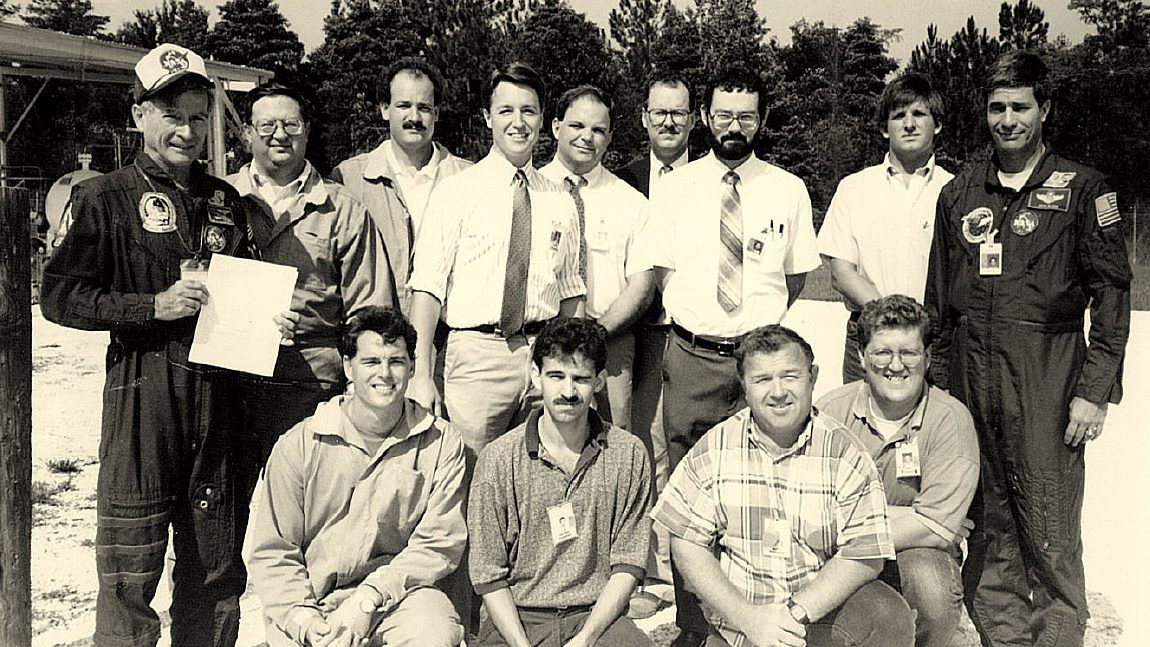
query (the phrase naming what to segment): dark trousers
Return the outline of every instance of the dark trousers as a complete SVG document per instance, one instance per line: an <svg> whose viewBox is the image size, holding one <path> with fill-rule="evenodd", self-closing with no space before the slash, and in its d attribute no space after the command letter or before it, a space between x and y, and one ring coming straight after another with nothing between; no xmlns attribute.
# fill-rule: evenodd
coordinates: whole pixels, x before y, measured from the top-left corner
<svg viewBox="0 0 1150 647"><path fill-rule="evenodd" d="M206 645L229 647L236 643L239 624L239 598L245 589L246 573L240 555L247 520L248 502L242 491L246 479L242 444L236 441L235 422L239 420L234 374L194 367L187 360L187 346L174 342L147 351L111 346L108 357L97 490L97 525L96 552L99 581L94 642L99 647L154 646L160 635L160 620L150 605L164 568L169 525L172 529L175 555L171 612L173 646Z"/></svg>
<svg viewBox="0 0 1150 647"><path fill-rule="evenodd" d="M807 647L910 647L914 644L915 616L903 598L889 586L879 581L872 581L859 588L839 607L826 616L807 625L806 642ZM731 647L713 628L706 643L706 647Z"/></svg>
<svg viewBox="0 0 1150 647"><path fill-rule="evenodd" d="M672 471L687 452L707 431L746 406L742 387L738 377L734 358L694 347L673 332L668 342L664 360L664 426L667 434L670 465ZM697 598L694 593L686 589L684 580L672 561L672 568L676 605L676 623L681 630L692 630L705 633L708 626Z"/></svg>
<svg viewBox="0 0 1150 647"><path fill-rule="evenodd" d="M259 453L253 459L256 473L262 469L275 443L281 435L303 420L314 414L318 405L344 392L344 384L315 381L304 381L294 382L245 375L243 390L243 433Z"/></svg>
<svg viewBox="0 0 1150 647"><path fill-rule="evenodd" d="M857 312L852 312L847 320L844 341L844 352L842 364L842 382L846 384L863 379L866 373L861 363L858 328L858 319L861 313Z"/></svg>
<svg viewBox="0 0 1150 647"><path fill-rule="evenodd" d="M955 332L951 374L951 392L970 408L978 432L982 457L980 486L968 515L977 524L968 541L969 553L962 570L967 608L984 645L1005 646L1081 647L1088 614L1082 558L1081 516L1084 488L1084 448L1066 446L1062 440L1068 421L1068 405L1086 353L1080 324L1072 331L1035 330L1027 325L979 321L964 316Z"/></svg>
<svg viewBox="0 0 1150 647"><path fill-rule="evenodd" d="M518 609L519 616L530 644L534 647L562 647L582 628L590 614L590 608L583 607L578 609ZM599 647L653 647L653 642L628 617L622 616L609 626L594 644ZM489 619L485 617L478 635L478 643L480 647L504 647L508 644Z"/></svg>

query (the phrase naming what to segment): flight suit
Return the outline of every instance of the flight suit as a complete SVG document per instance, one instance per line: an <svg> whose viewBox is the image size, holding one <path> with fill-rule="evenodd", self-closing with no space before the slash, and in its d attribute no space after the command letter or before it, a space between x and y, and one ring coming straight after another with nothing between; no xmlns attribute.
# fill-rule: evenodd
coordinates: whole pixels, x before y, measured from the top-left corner
<svg viewBox="0 0 1150 647"><path fill-rule="evenodd" d="M928 276L926 305L940 329L931 378L968 406L974 418L982 450L982 484L969 514L976 523L964 572L965 595L969 612L986 645L1081 645L1088 615L1082 559L1081 519L1084 479L1084 446L1072 447L1063 443L1072 398L1080 397L1097 404L1120 401L1122 365L1129 328L1131 274L1116 196L1099 173L1048 151L1020 192L1001 186L993 160L974 165L949 184L940 195ZM1001 276L980 270L979 248L995 230L994 242L1002 243L1000 262L984 261L985 266L999 265ZM1089 349L1083 336L1084 311L1090 307Z"/></svg>
<svg viewBox="0 0 1150 647"><path fill-rule="evenodd" d="M246 212L232 186L193 167L188 187L183 190L144 153L132 165L79 184L72 193L73 225L44 271L42 310L46 319L74 328L109 331L97 491L97 568L99 577L95 645L155 645L160 633L160 621L149 605L161 578L170 523L173 528L175 559L171 612L173 645L234 645L239 627L239 597L245 589L246 573L239 555L247 519L245 447L235 426L239 401L234 373L188 361L196 316L161 322L154 318L154 298L181 278L181 260L219 255L252 256Z"/></svg>

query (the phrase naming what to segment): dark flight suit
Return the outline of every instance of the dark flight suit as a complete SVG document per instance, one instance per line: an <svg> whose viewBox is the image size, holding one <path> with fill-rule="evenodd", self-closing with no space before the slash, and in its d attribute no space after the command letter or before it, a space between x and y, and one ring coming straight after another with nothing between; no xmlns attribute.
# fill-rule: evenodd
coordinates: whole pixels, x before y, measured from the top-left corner
<svg viewBox="0 0 1150 647"><path fill-rule="evenodd" d="M173 575L172 645L234 645L239 627L239 599L247 577L240 556L249 503L242 495L245 449L234 426L239 417L235 373L192 363L188 359L196 316L161 322L154 318L154 297L181 279L181 260L218 253L250 257L246 214L232 186L194 167L187 192L181 189L147 156L141 153L133 165L79 184L72 193L73 225L45 269L41 304L44 317L59 324L86 330L109 330L97 495L98 520L96 550L99 579L95 640L97 646L155 645L160 633L160 621L149 605L161 578L170 523L173 527L176 558Z"/></svg>
<svg viewBox="0 0 1150 647"><path fill-rule="evenodd" d="M941 328L931 377L969 407L979 434L983 464L980 490L969 513L976 524L963 574L968 610L986 645L1081 645L1088 615L1082 559L1081 519L1084 479L1084 446L1070 447L1063 442L1072 398L1080 397L1097 404L1120 401L1122 364L1129 330L1131 273L1116 198L1100 173L1047 152L1021 192L1000 186L994 160L973 165L945 187L939 199L925 304ZM981 276L979 266L980 235L995 228L1002 247L1001 276ZM1089 350L1083 337L1084 311L1090 307Z"/></svg>

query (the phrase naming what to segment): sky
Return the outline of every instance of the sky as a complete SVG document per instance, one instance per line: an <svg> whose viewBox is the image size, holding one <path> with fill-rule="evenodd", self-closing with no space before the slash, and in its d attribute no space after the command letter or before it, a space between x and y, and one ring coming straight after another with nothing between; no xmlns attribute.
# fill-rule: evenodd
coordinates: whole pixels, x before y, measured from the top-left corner
<svg viewBox="0 0 1150 647"><path fill-rule="evenodd" d="M964 25L967 17L973 15L979 28L985 28L993 35L997 33L997 13L1002 0L758 0L758 14L766 19L771 35L784 44L789 43L790 25L803 18L810 22L822 21L829 26L845 27L859 17L867 16L884 28L902 29L901 39L892 44L890 54L904 64L914 47L925 39L927 26L932 23L938 24L940 37L947 38ZM278 0L282 11L309 52L323 41L323 19L329 11L330 3L323 0ZM1080 42L1089 29L1068 6L1070 0L1037 0L1036 4L1044 10L1050 26L1050 39L1064 33L1072 44ZM134 10L152 8L160 4L160 0L92 0L95 13L111 16L109 27L112 31L131 18ZM609 12L618 4L617 0L569 0L570 4L606 29ZM217 7L222 0L207 0L200 3L211 9L213 23L218 17ZM675 0L676 5L684 8L691 0Z"/></svg>

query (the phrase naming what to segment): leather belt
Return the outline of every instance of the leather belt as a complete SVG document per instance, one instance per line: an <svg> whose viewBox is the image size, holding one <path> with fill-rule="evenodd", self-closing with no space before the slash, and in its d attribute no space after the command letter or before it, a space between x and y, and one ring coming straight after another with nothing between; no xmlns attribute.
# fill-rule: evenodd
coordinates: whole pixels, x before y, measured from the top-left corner
<svg viewBox="0 0 1150 647"><path fill-rule="evenodd" d="M498 324L486 324L478 326L462 328L455 328L452 330L465 331L472 331L487 334L494 334L504 338L509 335L504 335ZM537 335L549 321L537 321L525 323L522 328L517 334L521 334L527 336Z"/></svg>
<svg viewBox="0 0 1150 647"><path fill-rule="evenodd" d="M722 356L733 356L736 350L740 347L745 335L729 338L697 335L684 328L679 324L672 322L671 327L675 334L685 341L690 343L693 347L713 352Z"/></svg>

